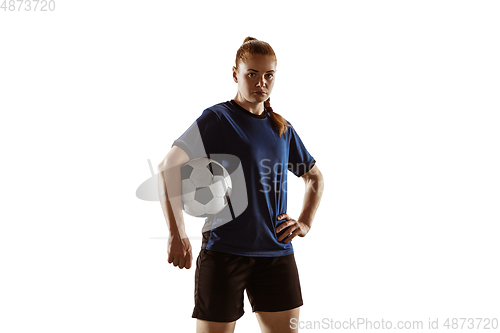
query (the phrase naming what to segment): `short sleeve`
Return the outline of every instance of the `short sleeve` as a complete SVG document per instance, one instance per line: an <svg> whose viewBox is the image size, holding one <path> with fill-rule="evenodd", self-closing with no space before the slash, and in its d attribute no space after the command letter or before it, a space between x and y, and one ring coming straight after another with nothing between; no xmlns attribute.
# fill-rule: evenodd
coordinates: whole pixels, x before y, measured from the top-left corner
<svg viewBox="0 0 500 333"><path fill-rule="evenodd" d="M292 125L288 130L290 130L289 158L288 169L298 177L300 177L307 173L316 163L315 159L311 156L297 133Z"/></svg>
<svg viewBox="0 0 500 333"><path fill-rule="evenodd" d="M204 157L208 157L210 153L214 152L217 142L220 142L220 120L216 113L208 109L205 109L202 114L178 139L173 142L172 146L177 146L184 150L188 155L190 160L195 158Z"/></svg>

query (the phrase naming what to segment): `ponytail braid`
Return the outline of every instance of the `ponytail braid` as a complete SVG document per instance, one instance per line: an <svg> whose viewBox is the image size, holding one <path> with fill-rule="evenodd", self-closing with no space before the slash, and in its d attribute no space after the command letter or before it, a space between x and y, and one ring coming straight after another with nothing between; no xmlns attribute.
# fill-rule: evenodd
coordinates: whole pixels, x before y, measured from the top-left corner
<svg viewBox="0 0 500 333"><path fill-rule="evenodd" d="M269 111L271 123L276 130L278 130L280 138L284 133L285 133L288 127L290 127L290 126L287 122L282 116L277 113L274 112L270 104L270 96L264 103L265 108Z"/></svg>

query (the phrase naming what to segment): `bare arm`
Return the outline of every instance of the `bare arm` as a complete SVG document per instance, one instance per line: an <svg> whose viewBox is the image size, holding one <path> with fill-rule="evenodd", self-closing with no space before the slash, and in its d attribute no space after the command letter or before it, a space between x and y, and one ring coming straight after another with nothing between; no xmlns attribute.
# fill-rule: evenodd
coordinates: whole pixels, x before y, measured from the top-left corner
<svg viewBox="0 0 500 333"><path fill-rule="evenodd" d="M168 262L180 268L186 267L188 270L191 266L192 254L190 242L186 234L181 202L181 182L180 169L182 165L189 161L189 156L180 148L174 145L162 162L158 166L158 180L160 201L169 231L168 254Z"/></svg>
<svg viewBox="0 0 500 333"><path fill-rule="evenodd" d="M162 162L158 165L159 179L159 192L160 200L170 233L176 235L180 235L182 239L187 237L185 231L180 194L181 196L181 184L180 169L182 165L189 161L189 157L183 150L176 146L173 146Z"/></svg>
<svg viewBox="0 0 500 333"><path fill-rule="evenodd" d="M324 182L323 177L317 165L314 165L314 167L301 177L304 179L305 185L305 191L302 209L298 220L305 223L310 229L316 212L319 206L323 192L324 188Z"/></svg>
<svg viewBox="0 0 500 333"><path fill-rule="evenodd" d="M277 216L278 220L285 219L286 221L280 224L276 229L276 234L287 228L289 229L278 237L278 241L287 243L297 236L303 237L310 231L315 214L320 203L324 187L323 177L317 165L314 165L307 173L301 176L304 180L305 184L305 191L302 209L298 220L293 219L287 213Z"/></svg>

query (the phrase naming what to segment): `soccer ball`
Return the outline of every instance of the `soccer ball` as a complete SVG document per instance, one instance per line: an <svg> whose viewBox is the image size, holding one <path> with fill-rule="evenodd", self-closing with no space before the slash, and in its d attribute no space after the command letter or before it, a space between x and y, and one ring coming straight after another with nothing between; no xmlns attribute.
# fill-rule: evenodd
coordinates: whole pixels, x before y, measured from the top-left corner
<svg viewBox="0 0 500 333"><path fill-rule="evenodd" d="M197 158L188 162L181 167L181 200L183 210L189 215L197 217L208 217L223 210L227 204L231 193L232 188L231 177L225 168L215 160L207 158Z"/></svg>

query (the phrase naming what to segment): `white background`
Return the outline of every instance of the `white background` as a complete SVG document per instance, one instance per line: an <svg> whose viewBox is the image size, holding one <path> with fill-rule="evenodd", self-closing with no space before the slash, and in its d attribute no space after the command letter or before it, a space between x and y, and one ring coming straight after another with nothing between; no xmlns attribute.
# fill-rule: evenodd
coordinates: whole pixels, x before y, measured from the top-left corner
<svg viewBox="0 0 500 333"><path fill-rule="evenodd" d="M57 1L54 12L0 11L0 97L2 145L0 259L0 332L194 332L196 320L192 318L195 268L180 270L167 263L167 226L159 203L139 200L134 192L151 174L147 159L156 167L169 150L172 143L207 107L234 98L237 87L230 76L237 50L247 35L266 41L275 49L279 65L272 100L273 109L293 124L325 177L325 192L310 233L293 241L303 294L302 321L363 318L374 321L420 320L468 317L499 317L500 303L499 241L500 157L500 78L500 4L496 1L260 1L245 2L211 1ZM298 218L303 196L303 181L290 174L288 214ZM259 332L257 321L245 296L245 315L236 323L236 332ZM185 216L195 257L202 243L198 233L203 220Z"/></svg>

